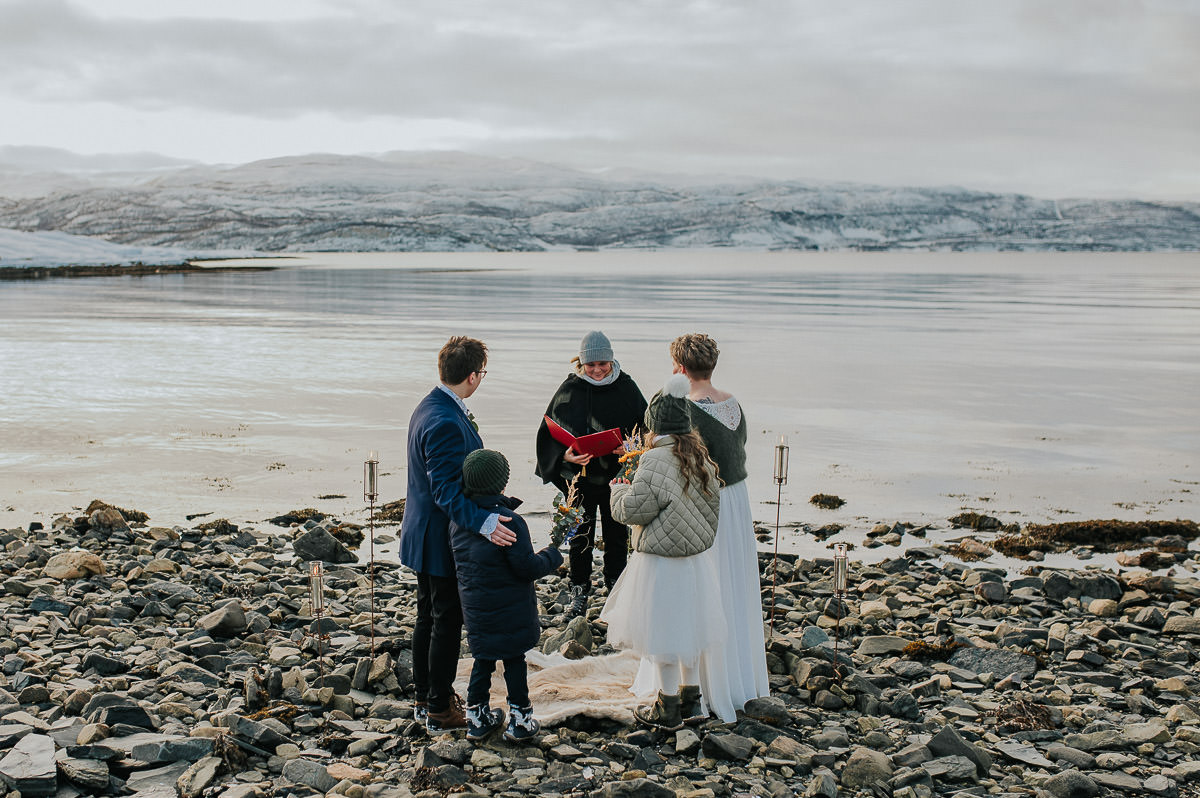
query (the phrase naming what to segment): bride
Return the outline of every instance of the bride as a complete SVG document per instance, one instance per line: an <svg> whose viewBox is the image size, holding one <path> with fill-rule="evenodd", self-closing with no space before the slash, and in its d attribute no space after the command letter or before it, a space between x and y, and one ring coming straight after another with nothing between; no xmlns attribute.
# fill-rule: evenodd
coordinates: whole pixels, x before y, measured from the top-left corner
<svg viewBox="0 0 1200 798"><path fill-rule="evenodd" d="M746 483L746 422L736 398L715 388L710 381L719 353L716 342L705 334L686 334L674 340L669 347L675 373L682 373L689 378L692 421L719 468L719 475L726 487L721 488L718 528L713 549L718 565L719 596L726 612L728 627L725 643L707 651L700 659L701 692L709 711L728 723L736 720L736 713L752 698L769 696L757 550ZM639 695L651 695L659 688L653 668L641 667L632 690Z"/></svg>

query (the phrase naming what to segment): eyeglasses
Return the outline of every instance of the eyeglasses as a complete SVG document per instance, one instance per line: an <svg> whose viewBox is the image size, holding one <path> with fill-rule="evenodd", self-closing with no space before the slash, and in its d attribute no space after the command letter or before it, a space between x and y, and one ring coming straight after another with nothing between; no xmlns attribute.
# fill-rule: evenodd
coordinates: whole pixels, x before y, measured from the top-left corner
<svg viewBox="0 0 1200 798"><path fill-rule="evenodd" d="M481 379L487 374L487 370L479 370L474 373L478 374Z"/></svg>

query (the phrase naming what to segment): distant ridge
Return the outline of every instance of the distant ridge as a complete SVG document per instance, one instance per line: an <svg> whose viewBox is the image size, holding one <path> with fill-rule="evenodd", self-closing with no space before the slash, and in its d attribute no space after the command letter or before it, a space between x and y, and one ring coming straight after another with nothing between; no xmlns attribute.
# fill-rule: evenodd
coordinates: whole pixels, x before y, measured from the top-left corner
<svg viewBox="0 0 1200 798"><path fill-rule="evenodd" d="M738 248L762 250L1200 251L1200 203L1081 199L1045 199L956 188L900 188L853 184L819 184L734 177L705 178L628 173L594 174L538 162L452 153L388 153L377 156L313 155L272 159L236 166L179 165L157 160L152 169L108 173L94 171L103 159L84 162L85 170L44 171L52 159L44 152L19 163L6 162L0 149L0 227L23 231L59 231L128 246L172 247L190 250L325 251L524 251L625 248Z"/></svg>

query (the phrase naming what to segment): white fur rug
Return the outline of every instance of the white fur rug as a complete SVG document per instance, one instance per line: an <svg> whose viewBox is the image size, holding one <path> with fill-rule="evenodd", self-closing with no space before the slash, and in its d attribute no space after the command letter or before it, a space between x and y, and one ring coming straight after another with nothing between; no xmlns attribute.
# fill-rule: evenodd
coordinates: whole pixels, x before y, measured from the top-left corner
<svg viewBox="0 0 1200 798"><path fill-rule="evenodd" d="M639 668L639 657L629 651L603 656L571 660L559 654L544 655L532 649L526 656L530 697L536 716L544 726L554 725L574 716L585 716L609 719L627 724L634 723L633 711L639 703L647 703L629 691ZM491 705L503 707L507 694L503 678L503 663L498 663L492 682ZM459 693L465 696L473 659L460 659L455 686Z"/></svg>

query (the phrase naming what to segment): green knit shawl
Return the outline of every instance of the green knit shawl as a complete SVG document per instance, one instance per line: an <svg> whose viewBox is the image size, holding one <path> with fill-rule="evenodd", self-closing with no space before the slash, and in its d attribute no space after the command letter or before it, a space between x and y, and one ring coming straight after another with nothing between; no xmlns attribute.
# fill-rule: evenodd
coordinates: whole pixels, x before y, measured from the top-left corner
<svg viewBox="0 0 1200 798"><path fill-rule="evenodd" d="M743 411L738 428L731 430L702 408L691 403L689 408L693 424L703 440L719 470L719 476L726 485L733 485L747 478L745 446L747 441L746 419Z"/></svg>

